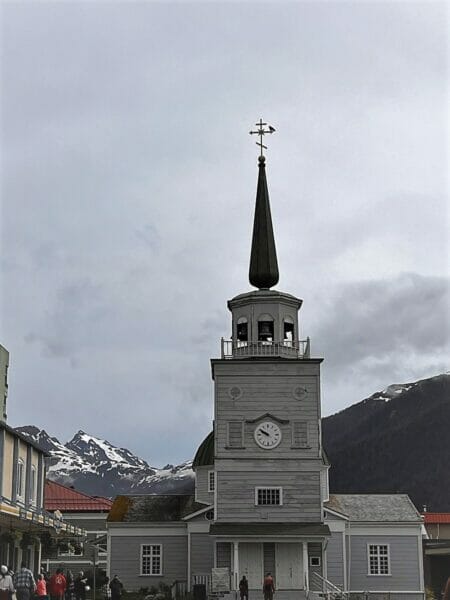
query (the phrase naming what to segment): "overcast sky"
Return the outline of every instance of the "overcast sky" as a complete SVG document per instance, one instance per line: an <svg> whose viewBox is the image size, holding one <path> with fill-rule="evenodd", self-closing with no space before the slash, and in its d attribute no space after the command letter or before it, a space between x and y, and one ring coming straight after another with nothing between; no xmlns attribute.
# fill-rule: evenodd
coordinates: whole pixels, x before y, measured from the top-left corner
<svg viewBox="0 0 450 600"><path fill-rule="evenodd" d="M279 289L304 298L300 316L303 337L311 336L313 355L324 356L322 383L323 414L335 413L384 387L441 373L449 369L448 284L449 237L448 188L448 15L444 3L126 3L5 3L1 5L1 343L11 351L9 421L13 426L33 423L66 442L79 428L130 449L156 466L188 460L211 427L213 402L209 358L220 355L219 339L231 332L226 300L249 289L248 268L257 172L257 147L247 131L262 116L278 130L269 140L267 171L280 273Z"/></svg>

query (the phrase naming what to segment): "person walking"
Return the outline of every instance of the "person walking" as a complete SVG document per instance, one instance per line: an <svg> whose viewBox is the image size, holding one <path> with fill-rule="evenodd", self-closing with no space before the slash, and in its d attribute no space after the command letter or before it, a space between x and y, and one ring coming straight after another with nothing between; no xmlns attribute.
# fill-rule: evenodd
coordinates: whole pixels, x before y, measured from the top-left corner
<svg viewBox="0 0 450 600"><path fill-rule="evenodd" d="M446 585L443 594L443 600L450 600L450 577L449 577L446 583Z"/></svg>
<svg viewBox="0 0 450 600"><path fill-rule="evenodd" d="M65 593L67 585L62 569L58 568L55 574L50 577L49 584L49 589L52 600L64 600Z"/></svg>
<svg viewBox="0 0 450 600"><path fill-rule="evenodd" d="M66 574L66 600L75 600L74 582L74 578L73 573L69 569Z"/></svg>
<svg viewBox="0 0 450 600"><path fill-rule="evenodd" d="M8 572L8 568L6 565L2 565L0 569L0 600L10 600L12 595L15 591L12 578Z"/></svg>
<svg viewBox="0 0 450 600"><path fill-rule="evenodd" d="M244 575L241 580L240 579L239 586L240 596L241 600L248 600L249 596L248 597L249 592L248 581L245 575Z"/></svg>
<svg viewBox="0 0 450 600"><path fill-rule="evenodd" d="M47 586L44 574L40 573L38 576L37 580L36 589L36 596L38 596L40 600L46 600L48 599L47 590Z"/></svg>
<svg viewBox="0 0 450 600"><path fill-rule="evenodd" d="M83 571L80 571L77 577L74 582L74 591L76 600L86 600L86 593L87 579L85 576Z"/></svg>
<svg viewBox="0 0 450 600"><path fill-rule="evenodd" d="M109 585L111 592L111 600L120 600L123 590L123 585L116 573L111 581Z"/></svg>
<svg viewBox="0 0 450 600"><path fill-rule="evenodd" d="M16 591L17 600L30 600L32 595L36 591L36 586L34 578L32 572L27 568L26 563L22 562L21 567L14 575L13 579L13 583Z"/></svg>
<svg viewBox="0 0 450 600"><path fill-rule="evenodd" d="M101 591L103 598L103 600L110 600L111 598L111 590L109 586L109 577L105 576L104 582L102 586L101 587Z"/></svg>
<svg viewBox="0 0 450 600"><path fill-rule="evenodd" d="M273 595L275 591L273 578L270 572L269 571L264 579L263 586L264 600L273 600Z"/></svg>

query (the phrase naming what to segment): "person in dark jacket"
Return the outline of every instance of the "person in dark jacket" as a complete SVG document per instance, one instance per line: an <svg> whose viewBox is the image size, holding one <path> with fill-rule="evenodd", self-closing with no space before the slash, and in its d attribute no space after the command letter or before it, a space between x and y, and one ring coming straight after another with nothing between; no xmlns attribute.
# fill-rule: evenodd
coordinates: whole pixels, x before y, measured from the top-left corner
<svg viewBox="0 0 450 600"><path fill-rule="evenodd" d="M87 579L85 576L83 571L80 571L77 577L74 582L74 592L76 600L86 600L86 591Z"/></svg>
<svg viewBox="0 0 450 600"><path fill-rule="evenodd" d="M109 585L111 592L111 600L120 600L123 590L123 585L116 573L111 581Z"/></svg>
<svg viewBox="0 0 450 600"><path fill-rule="evenodd" d="M240 581L239 584L240 597L241 599L242 600L245 598L245 600L248 600L249 589L248 586L248 581L245 575L244 575Z"/></svg>

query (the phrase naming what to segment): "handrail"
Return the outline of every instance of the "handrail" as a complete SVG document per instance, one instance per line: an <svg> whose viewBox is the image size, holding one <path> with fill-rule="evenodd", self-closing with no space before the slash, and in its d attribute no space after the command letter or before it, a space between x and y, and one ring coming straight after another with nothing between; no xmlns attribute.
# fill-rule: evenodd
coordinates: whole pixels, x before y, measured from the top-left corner
<svg viewBox="0 0 450 600"><path fill-rule="evenodd" d="M246 341L226 340L222 337L221 342L221 355L222 359L257 357L268 357L277 356L287 358L310 358L310 339L295 341L291 340L273 341Z"/></svg>
<svg viewBox="0 0 450 600"><path fill-rule="evenodd" d="M327 579L323 577L317 572L313 572L311 575L312 580L314 578L319 580L319 581L325 589L323 591L326 593L332 592L338 595L343 598L347 598L347 593L340 587Z"/></svg>

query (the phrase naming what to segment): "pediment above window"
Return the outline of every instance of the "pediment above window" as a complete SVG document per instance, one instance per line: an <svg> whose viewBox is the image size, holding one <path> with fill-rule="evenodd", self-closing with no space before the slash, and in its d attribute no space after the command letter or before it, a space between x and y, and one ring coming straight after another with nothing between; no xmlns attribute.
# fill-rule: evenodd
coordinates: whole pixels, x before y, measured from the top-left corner
<svg viewBox="0 0 450 600"><path fill-rule="evenodd" d="M245 421L246 423L251 424L256 423L262 420L266 419L270 419L280 424L288 424L290 420L282 419L281 419L272 414L268 412L261 415L254 419L249 419Z"/></svg>

